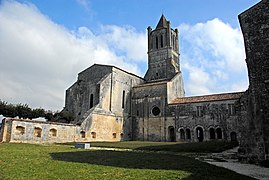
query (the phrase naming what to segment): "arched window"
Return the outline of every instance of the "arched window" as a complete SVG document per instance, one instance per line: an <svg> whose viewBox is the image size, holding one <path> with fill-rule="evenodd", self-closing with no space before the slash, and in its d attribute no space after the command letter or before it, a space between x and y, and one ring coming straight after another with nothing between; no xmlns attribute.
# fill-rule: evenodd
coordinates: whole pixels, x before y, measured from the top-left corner
<svg viewBox="0 0 269 180"><path fill-rule="evenodd" d="M18 127L17 125L15 134L17 135L21 135L25 134L25 127L19 126Z"/></svg>
<svg viewBox="0 0 269 180"><path fill-rule="evenodd" d="M90 97L90 108L94 107L93 106L93 94L91 94Z"/></svg>
<svg viewBox="0 0 269 180"><path fill-rule="evenodd" d="M216 129L217 139L222 139L222 132L221 128L218 128Z"/></svg>
<svg viewBox="0 0 269 180"><path fill-rule="evenodd" d="M216 138L215 135L215 129L214 128L210 128L209 131L210 135L210 139L215 139Z"/></svg>
<svg viewBox="0 0 269 180"><path fill-rule="evenodd" d="M80 134L81 134L81 138L85 138L86 136L86 135L85 131L81 131Z"/></svg>
<svg viewBox="0 0 269 180"><path fill-rule="evenodd" d="M52 137L56 137L57 135L57 130L53 128L54 129L50 129L49 132L49 136Z"/></svg>
<svg viewBox="0 0 269 180"><path fill-rule="evenodd" d="M237 141L237 137L236 132L232 132L230 133L231 141Z"/></svg>
<svg viewBox="0 0 269 180"><path fill-rule="evenodd" d="M196 130L196 135L199 142L202 142L204 139L204 135L203 128L201 127L197 127Z"/></svg>
<svg viewBox="0 0 269 180"><path fill-rule="evenodd" d="M183 140L185 139L185 134L184 129L180 129L180 139L184 139Z"/></svg>
<svg viewBox="0 0 269 180"><path fill-rule="evenodd" d="M34 136L37 137L41 137L42 129L38 127L35 127L34 130Z"/></svg>
<svg viewBox="0 0 269 180"><path fill-rule="evenodd" d="M155 41L156 45L156 49L158 49L158 37L157 35L155 39L157 39Z"/></svg>
<svg viewBox="0 0 269 180"><path fill-rule="evenodd" d="M96 138L96 132L91 132L91 134L92 138Z"/></svg>
<svg viewBox="0 0 269 180"><path fill-rule="evenodd" d="M163 47L163 35L160 36L161 40L160 38L161 42L161 47Z"/></svg>
<svg viewBox="0 0 269 180"><path fill-rule="evenodd" d="M191 134L190 129L187 128L186 131L186 139L191 139Z"/></svg>

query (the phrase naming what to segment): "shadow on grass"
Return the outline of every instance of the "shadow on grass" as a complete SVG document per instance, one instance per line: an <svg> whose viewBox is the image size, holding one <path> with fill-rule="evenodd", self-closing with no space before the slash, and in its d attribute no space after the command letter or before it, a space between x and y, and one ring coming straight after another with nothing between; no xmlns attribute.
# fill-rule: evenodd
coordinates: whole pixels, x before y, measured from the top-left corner
<svg viewBox="0 0 269 180"><path fill-rule="evenodd" d="M244 178L245 180L247 177L238 174L226 169L221 168L205 163L198 161L188 157L176 155L153 153L132 152L128 151L116 151L94 150L90 150L88 151L60 152L54 153L50 153L51 157L55 160L71 162L86 163L96 165L108 166L115 167L131 169L140 169L163 170L175 170L187 172L192 173L187 179L197 179L195 178L204 179L240 179Z"/></svg>
<svg viewBox="0 0 269 180"><path fill-rule="evenodd" d="M135 149L138 150L156 151L160 151L179 152L198 153L216 153L224 151L235 147L238 146L238 142L217 141L216 141L207 141L205 142L184 143L172 144L165 145L149 146L145 146L137 148Z"/></svg>

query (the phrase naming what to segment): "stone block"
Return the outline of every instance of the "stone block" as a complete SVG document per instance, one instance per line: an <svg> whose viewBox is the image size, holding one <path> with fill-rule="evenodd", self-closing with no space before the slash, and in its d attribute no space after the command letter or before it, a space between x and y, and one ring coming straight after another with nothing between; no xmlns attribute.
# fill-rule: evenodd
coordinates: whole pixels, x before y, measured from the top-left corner
<svg viewBox="0 0 269 180"><path fill-rule="evenodd" d="M90 143L76 143L75 146L75 148L85 149L89 149L90 147Z"/></svg>

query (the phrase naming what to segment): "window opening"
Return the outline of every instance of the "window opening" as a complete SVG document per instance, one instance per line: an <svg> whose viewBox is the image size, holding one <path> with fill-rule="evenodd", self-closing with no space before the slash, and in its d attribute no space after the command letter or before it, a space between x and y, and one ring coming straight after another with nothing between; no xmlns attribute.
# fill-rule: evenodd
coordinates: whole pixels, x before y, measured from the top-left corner
<svg viewBox="0 0 269 180"><path fill-rule="evenodd" d="M158 36L156 36L156 49L158 49Z"/></svg>
<svg viewBox="0 0 269 180"><path fill-rule="evenodd" d="M16 129L16 135L23 135L25 132L25 128L21 126L17 126Z"/></svg>
<svg viewBox="0 0 269 180"><path fill-rule="evenodd" d="M96 138L96 132L91 132L91 134L92 138Z"/></svg>
<svg viewBox="0 0 269 180"><path fill-rule="evenodd" d="M80 134L81 134L81 138L85 138L86 136L86 135L85 131L81 131Z"/></svg>
<svg viewBox="0 0 269 180"><path fill-rule="evenodd" d="M55 129L50 129L49 134L50 136L55 137L57 136L57 130Z"/></svg>
<svg viewBox="0 0 269 180"><path fill-rule="evenodd" d="M125 104L125 90L123 90L122 97L122 108L124 108Z"/></svg>
<svg viewBox="0 0 269 180"><path fill-rule="evenodd" d="M161 34L161 47L163 47L163 36Z"/></svg>
<svg viewBox="0 0 269 180"><path fill-rule="evenodd" d="M160 113L160 109L156 106L152 109L152 113L154 116L158 116Z"/></svg>
<svg viewBox="0 0 269 180"><path fill-rule="evenodd" d="M90 108L94 107L93 106L93 94L91 94L90 97Z"/></svg>
<svg viewBox="0 0 269 180"><path fill-rule="evenodd" d="M34 130L34 136L37 137L41 137L42 129L38 127L35 127Z"/></svg>

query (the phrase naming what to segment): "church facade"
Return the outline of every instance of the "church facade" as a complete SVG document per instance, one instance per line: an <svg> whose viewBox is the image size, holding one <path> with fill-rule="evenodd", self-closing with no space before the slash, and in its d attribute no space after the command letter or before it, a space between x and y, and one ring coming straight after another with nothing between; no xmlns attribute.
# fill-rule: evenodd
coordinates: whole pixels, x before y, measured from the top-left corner
<svg viewBox="0 0 269 180"><path fill-rule="evenodd" d="M44 122L7 118L3 121L3 125L0 132L0 141L7 142L29 142L34 143L57 142L81 142L138 140L147 141L175 141L198 142L214 140L221 140L238 141L243 144L242 148L246 155L250 152L247 137L252 128L248 126L248 122L256 118L261 119L261 115L255 117L256 110L262 106L267 114L268 101L258 107L257 102L263 103L261 98L257 99L255 93L259 92L256 88L260 85L265 90L261 94L269 94L267 87L268 83L266 66L260 66L254 63L252 53L249 48L255 49L254 45L249 42L249 36L245 22L249 20L251 13L245 12L240 16L246 47L248 68L250 73L250 89L246 92L239 92L207 95L201 96L185 97L183 75L180 69L180 58L178 30L171 28L170 22L162 15L156 27L148 27L148 70L143 78L114 66L95 64L79 73L76 82L66 90L65 108L62 110L73 114L75 118L70 124L60 123ZM262 144L257 148L263 148L263 158L268 156L268 137L261 135ZM265 73L258 78L265 80L261 83L255 83L258 79L253 74L263 68ZM256 120L260 123L256 133L262 132L266 134L268 127L263 129L264 122ZM268 8L268 0L263 0L251 10L263 5ZM268 40L264 39L264 49L268 48ZM262 22L264 29L268 28L268 22ZM265 50L256 55L265 55L269 51ZM252 32L254 42L259 45L258 41ZM248 109L256 107L255 113ZM242 130L243 125L249 131ZM264 100L269 96L264 95ZM265 13L260 9L259 13ZM257 19L257 24L261 23Z"/></svg>

